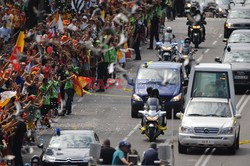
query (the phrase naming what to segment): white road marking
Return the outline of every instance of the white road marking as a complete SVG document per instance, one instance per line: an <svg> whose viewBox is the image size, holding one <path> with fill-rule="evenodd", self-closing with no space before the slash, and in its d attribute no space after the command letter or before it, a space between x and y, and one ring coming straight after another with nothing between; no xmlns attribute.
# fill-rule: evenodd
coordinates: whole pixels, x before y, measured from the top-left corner
<svg viewBox="0 0 250 166"><path fill-rule="evenodd" d="M220 38L224 35L222 34L220 34L219 37Z"/></svg>
<svg viewBox="0 0 250 166"><path fill-rule="evenodd" d="M83 98L84 97L80 97L77 101L78 103L82 102Z"/></svg>
<svg viewBox="0 0 250 166"><path fill-rule="evenodd" d="M204 53L208 53L206 52L210 51L210 49L206 49Z"/></svg>
<svg viewBox="0 0 250 166"><path fill-rule="evenodd" d="M213 148L209 155L208 155L204 161L201 166L205 166L209 160L212 156L213 153L215 152L216 148Z"/></svg>
<svg viewBox="0 0 250 166"><path fill-rule="evenodd" d="M209 148L206 148L206 149L203 154L202 154L198 160L195 164L195 166L200 166L201 163L206 155L207 151L208 153Z"/></svg>
<svg viewBox="0 0 250 166"><path fill-rule="evenodd" d="M248 96L244 102L242 104L238 111L239 115L240 114L248 102L250 98L250 96Z"/></svg>
<svg viewBox="0 0 250 166"><path fill-rule="evenodd" d="M237 111L241 105L241 104L246 96L246 94L250 91L248 90L247 90L242 97L241 97L236 106Z"/></svg>
<svg viewBox="0 0 250 166"><path fill-rule="evenodd" d="M129 133L123 140L123 141L127 141L130 136L138 129L141 123L139 122ZM116 150L118 147L119 146L116 146Z"/></svg>
<svg viewBox="0 0 250 166"><path fill-rule="evenodd" d="M218 42L216 41L215 41L211 44L214 45Z"/></svg>

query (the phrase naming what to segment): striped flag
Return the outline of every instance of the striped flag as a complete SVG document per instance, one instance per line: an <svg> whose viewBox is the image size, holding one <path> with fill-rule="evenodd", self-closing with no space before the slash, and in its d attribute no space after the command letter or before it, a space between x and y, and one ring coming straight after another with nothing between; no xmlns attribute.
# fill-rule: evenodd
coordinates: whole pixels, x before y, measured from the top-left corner
<svg viewBox="0 0 250 166"><path fill-rule="evenodd" d="M73 85L76 95L81 96L82 96L86 93L90 93L86 91L83 88L85 87L93 81L90 79L91 78L79 76L75 75L73 75L72 79L73 81Z"/></svg>

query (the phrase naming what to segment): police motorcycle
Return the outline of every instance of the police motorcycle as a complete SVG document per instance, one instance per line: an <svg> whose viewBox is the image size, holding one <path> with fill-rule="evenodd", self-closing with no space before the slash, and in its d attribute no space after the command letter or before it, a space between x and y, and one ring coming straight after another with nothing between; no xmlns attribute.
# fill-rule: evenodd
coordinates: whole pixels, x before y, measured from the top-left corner
<svg viewBox="0 0 250 166"><path fill-rule="evenodd" d="M163 34L163 38L162 41L158 42L156 42L156 46L158 50L158 54L157 56L159 57L159 61L173 61L174 56L177 55L178 45L179 44L172 40L176 37L172 34L172 30L171 27L167 27L166 31L167 32Z"/></svg>
<svg viewBox="0 0 250 166"><path fill-rule="evenodd" d="M185 47L185 44L190 44L190 42L191 42L189 38L185 38L187 39L181 41L181 46L179 51L178 52L178 57L176 58L176 62L184 63L183 64L184 68L187 78L190 73L191 69L195 62L195 58L194 60L193 56L196 52L198 50L191 50L189 46L187 47Z"/></svg>
<svg viewBox="0 0 250 166"><path fill-rule="evenodd" d="M188 15L188 20L186 24L188 25L188 35L190 38L192 42L195 46L195 48L198 48L200 43L202 43L205 39L205 29L204 25L206 25L206 20L205 22L204 17L201 13L200 10L196 7L192 7L191 11L193 11L189 14Z"/></svg>
<svg viewBox="0 0 250 166"><path fill-rule="evenodd" d="M164 131L168 129L167 128L164 124L165 124L164 119L165 121L166 111L161 111L161 106L159 105L145 104L144 106L144 110L139 110L139 114L138 116L142 118L142 126L140 129L142 133L143 134L144 134L148 137L150 142L151 142L155 141L157 137L161 134L164 134ZM155 99L150 99L153 100Z"/></svg>

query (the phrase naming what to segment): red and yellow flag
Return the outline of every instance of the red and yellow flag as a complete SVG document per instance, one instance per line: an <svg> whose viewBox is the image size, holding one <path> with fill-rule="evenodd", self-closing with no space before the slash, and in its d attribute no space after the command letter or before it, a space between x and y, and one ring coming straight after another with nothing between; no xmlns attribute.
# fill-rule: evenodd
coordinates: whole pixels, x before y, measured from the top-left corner
<svg viewBox="0 0 250 166"><path fill-rule="evenodd" d="M86 93L90 93L84 90L85 89L82 89L92 82L92 80L90 78L81 76L73 75L72 79L73 81L73 85L76 95L81 96L82 96Z"/></svg>

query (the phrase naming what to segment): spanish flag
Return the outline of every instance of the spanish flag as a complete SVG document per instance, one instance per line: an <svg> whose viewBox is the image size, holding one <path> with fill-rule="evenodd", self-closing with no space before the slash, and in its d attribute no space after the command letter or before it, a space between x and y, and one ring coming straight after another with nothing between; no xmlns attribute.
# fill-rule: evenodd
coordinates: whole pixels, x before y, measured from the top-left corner
<svg viewBox="0 0 250 166"><path fill-rule="evenodd" d="M19 35L17 39L15 47L21 52L23 52L24 47L25 43L24 38L25 40L25 36L24 31L20 31Z"/></svg>
<svg viewBox="0 0 250 166"><path fill-rule="evenodd" d="M73 85L76 95L81 96L82 96L86 93L88 93L91 94L83 89L85 87L93 81L89 78L87 77L78 76L74 74L72 78L73 82Z"/></svg>

